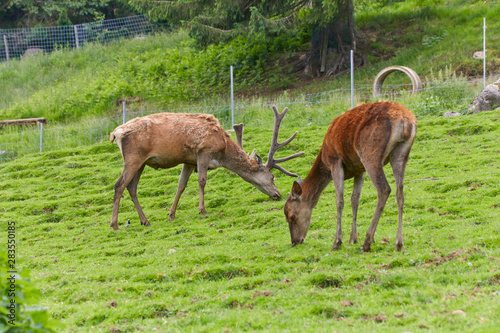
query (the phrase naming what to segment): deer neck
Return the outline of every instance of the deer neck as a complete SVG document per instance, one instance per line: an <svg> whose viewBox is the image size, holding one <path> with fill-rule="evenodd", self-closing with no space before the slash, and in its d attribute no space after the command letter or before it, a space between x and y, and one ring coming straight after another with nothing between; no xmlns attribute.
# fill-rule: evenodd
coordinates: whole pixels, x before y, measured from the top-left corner
<svg viewBox="0 0 500 333"><path fill-rule="evenodd" d="M321 194L326 187L332 180L331 172L327 166L323 162L321 158L322 152L320 151L313 166L312 167L307 176L302 183L302 193L301 197L304 202L308 202L311 208L314 208L317 204L321 195Z"/></svg>
<svg viewBox="0 0 500 333"><path fill-rule="evenodd" d="M258 169L256 165L245 152L243 149L238 146L235 142L231 140L227 140L226 149L225 154L220 164L225 168L237 174L242 178L247 181L253 180L253 175Z"/></svg>

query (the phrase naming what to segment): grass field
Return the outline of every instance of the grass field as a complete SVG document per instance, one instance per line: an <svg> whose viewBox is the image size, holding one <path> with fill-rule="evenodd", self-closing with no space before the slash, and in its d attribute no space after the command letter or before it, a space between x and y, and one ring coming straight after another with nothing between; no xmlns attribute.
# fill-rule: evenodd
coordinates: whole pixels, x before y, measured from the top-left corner
<svg viewBox="0 0 500 333"><path fill-rule="evenodd" d="M109 142L83 148L29 155L0 165L0 209L4 222L15 221L17 225L18 256L24 259L22 266L30 270L33 283L42 292L38 304L46 307L66 332L213 332L265 331L270 332L300 332L446 331L493 332L500 324L500 228L499 217L500 141L500 111L451 118L425 117L419 120L419 127L404 180L406 196L403 230L405 240L403 252L394 252L397 216L394 182L388 165L385 170L393 191L380 221L371 253L363 253L358 245L347 244L339 251L332 251L336 215L333 183L328 186L313 213L313 221L305 244L292 248L287 225L282 210L285 200L273 201L224 168L209 172L206 194L207 217L198 216L198 189L196 177L192 177L181 199L174 222L169 222L167 212L175 194L180 168L158 171L147 167L139 184L139 199L152 226L141 226L133 205L125 193L120 209L119 221L122 231L114 232L109 228L114 184L121 171L122 161L118 148ZM305 156L285 164L286 168L305 177L319 150L327 127L314 125L297 128L289 125L282 130L283 138L299 129L299 135L280 155L306 150ZM376 192L368 179L362 193L358 217L361 242L375 209ZM264 156L270 144L271 130L265 126L245 129L244 146L248 152L255 148ZM344 212L344 240L349 238L351 213L349 199L353 183L346 181L346 206ZM290 190L292 178L276 173L276 184L285 197ZM122 227L131 218L131 227Z"/></svg>

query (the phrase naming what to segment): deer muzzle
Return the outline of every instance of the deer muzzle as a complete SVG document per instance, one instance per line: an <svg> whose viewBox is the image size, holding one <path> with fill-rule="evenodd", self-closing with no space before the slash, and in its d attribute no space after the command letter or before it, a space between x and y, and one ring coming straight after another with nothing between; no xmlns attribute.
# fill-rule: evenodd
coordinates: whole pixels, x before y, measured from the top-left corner
<svg viewBox="0 0 500 333"><path fill-rule="evenodd" d="M300 240L292 240L292 247L294 247L299 244L303 244L305 240L305 238L301 238Z"/></svg>
<svg viewBox="0 0 500 333"><path fill-rule="evenodd" d="M281 193L278 191L276 191L276 192L272 197L273 200L277 200L281 198Z"/></svg>

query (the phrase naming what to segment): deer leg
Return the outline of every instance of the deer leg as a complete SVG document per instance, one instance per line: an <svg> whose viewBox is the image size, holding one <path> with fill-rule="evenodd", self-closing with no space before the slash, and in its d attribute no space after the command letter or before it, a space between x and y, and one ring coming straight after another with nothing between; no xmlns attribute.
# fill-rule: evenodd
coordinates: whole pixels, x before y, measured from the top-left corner
<svg viewBox="0 0 500 333"><path fill-rule="evenodd" d="M403 188L403 184L404 176L406 165L408 161L411 144L409 145L402 145L397 147L393 152L390 159L395 179L397 189L396 193L398 208L398 228L396 238L395 251L401 251L403 244L402 224L403 218L404 195Z"/></svg>
<svg viewBox="0 0 500 333"><path fill-rule="evenodd" d="M127 186L129 193L137 211L141 222L141 225L150 226L150 224L142 210L137 197L137 186L142 173L145 167L145 163L136 173L130 182Z"/></svg>
<svg viewBox="0 0 500 333"><path fill-rule="evenodd" d="M374 241L374 235L380 218L391 190L384 173L382 165L375 166L367 167L366 170L369 176L377 191L377 203L375 213L373 217L372 221L367 232L363 247L364 252L370 252L371 245Z"/></svg>
<svg viewBox="0 0 500 333"><path fill-rule="evenodd" d="M203 215L207 215L208 214L205 208L204 201L204 190L207 180L207 174L209 159L209 157L206 157L198 156L198 161L197 168L198 172L199 192L199 213Z"/></svg>
<svg viewBox="0 0 500 333"><path fill-rule="evenodd" d="M184 164L181 173L179 181L179 183L176 195L173 203L170 209L168 214L171 221L175 220L175 213L180 197L187 186L188 180L195 168L194 166L186 164Z"/></svg>
<svg viewBox="0 0 500 333"><path fill-rule="evenodd" d="M128 185L134 177L142 164L136 165L132 164L131 166L126 164L118 180L115 184L114 188L115 192L114 195L112 216L110 226L115 230L119 230L118 225L118 219L119 205L123 192Z"/></svg>
<svg viewBox="0 0 500 333"><path fill-rule="evenodd" d="M357 219L357 214L359 203L362 186L364 181L365 173L363 173L355 176L354 179L353 192L351 198L351 204L353 216L352 225L349 243L354 244L358 242L356 223Z"/></svg>
<svg viewBox="0 0 500 333"><path fill-rule="evenodd" d="M333 179L335 188L336 199L337 213L337 224L335 238L332 250L337 250L341 248L343 242L341 222L342 217L342 213L344 205L344 198L343 194L344 188L344 171L340 162L333 168L332 175Z"/></svg>

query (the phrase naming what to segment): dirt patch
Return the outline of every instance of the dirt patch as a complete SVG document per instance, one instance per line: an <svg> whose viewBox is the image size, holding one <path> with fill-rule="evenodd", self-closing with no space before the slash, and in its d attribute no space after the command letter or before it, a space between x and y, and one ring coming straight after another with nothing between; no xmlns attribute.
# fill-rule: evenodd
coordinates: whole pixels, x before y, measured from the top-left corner
<svg viewBox="0 0 500 333"><path fill-rule="evenodd" d="M380 315L372 316L364 315L362 318L366 320L372 320L376 322L385 322L387 320L387 316L383 314L378 314Z"/></svg>
<svg viewBox="0 0 500 333"><path fill-rule="evenodd" d="M451 294L444 295L442 298L443 300L450 299L456 299L457 297L457 295L453 293L449 293Z"/></svg>
<svg viewBox="0 0 500 333"><path fill-rule="evenodd" d="M115 308L119 305L118 304L116 301L113 301L107 304L105 305L109 307Z"/></svg>
<svg viewBox="0 0 500 333"><path fill-rule="evenodd" d="M257 291L251 296L254 298L260 296L270 296L275 294L275 292L271 291Z"/></svg>
<svg viewBox="0 0 500 333"><path fill-rule="evenodd" d="M437 256L432 260L427 261L426 263L421 266L424 268L426 268L438 265L445 262L455 259L460 256L464 254L470 254L470 252L466 250L460 249L453 251L448 254L444 256L438 257Z"/></svg>
<svg viewBox="0 0 500 333"><path fill-rule="evenodd" d="M348 307L348 306L352 306L355 304L351 301L349 300L345 300L340 302L341 306Z"/></svg>

